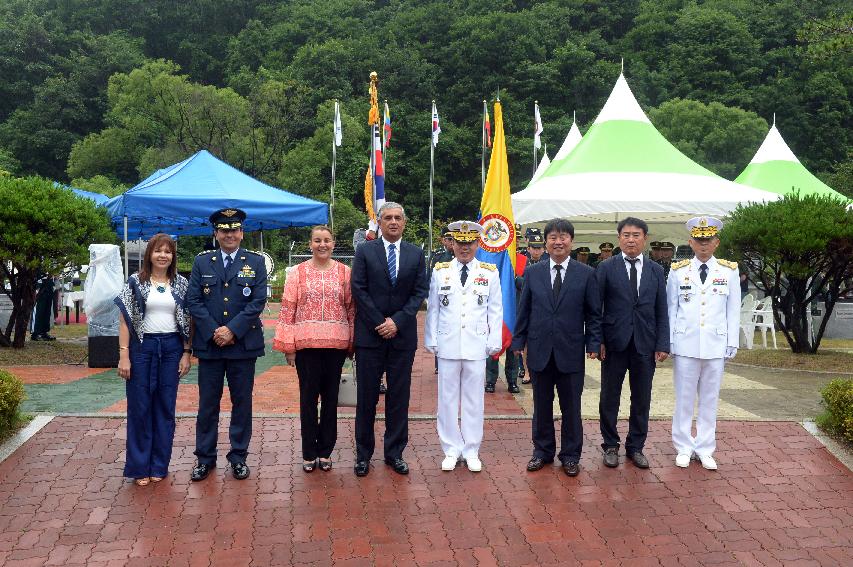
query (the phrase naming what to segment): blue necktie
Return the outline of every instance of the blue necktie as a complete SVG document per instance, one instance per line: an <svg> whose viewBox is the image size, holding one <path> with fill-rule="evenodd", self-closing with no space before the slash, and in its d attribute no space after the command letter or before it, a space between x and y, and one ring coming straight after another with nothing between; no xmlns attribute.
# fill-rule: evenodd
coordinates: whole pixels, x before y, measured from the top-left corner
<svg viewBox="0 0 853 567"><path fill-rule="evenodd" d="M229 273L229 269L232 263L232 259L230 255L226 254L224 264L224 269L226 277L227 277Z"/></svg>
<svg viewBox="0 0 853 567"><path fill-rule="evenodd" d="M390 244L388 250L388 270L390 278L392 285L396 284L397 275L396 264L396 244Z"/></svg>

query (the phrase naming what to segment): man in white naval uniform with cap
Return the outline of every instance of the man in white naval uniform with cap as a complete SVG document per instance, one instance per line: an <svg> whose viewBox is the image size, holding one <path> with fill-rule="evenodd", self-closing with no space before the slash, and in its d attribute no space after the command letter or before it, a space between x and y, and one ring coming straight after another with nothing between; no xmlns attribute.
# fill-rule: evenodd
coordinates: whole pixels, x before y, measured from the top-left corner
<svg viewBox="0 0 853 567"><path fill-rule="evenodd" d="M453 238L454 260L435 264L431 280L425 329L425 345L427 350L437 356L438 370L438 397L437 428L444 456L441 467L445 471L452 471L460 459L464 459L470 471L479 472L482 468L479 451L483 436L484 390L487 357L499 353L502 347L502 299L499 275L494 264L481 262L474 257L483 227L476 222L458 221L447 226Z"/></svg>
<svg viewBox="0 0 853 567"><path fill-rule="evenodd" d="M715 258L714 253L719 244L718 233L723 224L720 220L704 216L690 219L686 224L690 237L688 243L696 256L672 264L667 284L668 313L670 325L675 401L672 431L673 443L677 452L676 466L687 467L694 453L705 469L716 470L717 465L712 455L716 447L715 433L718 402L725 361L735 356L739 342L740 285L737 263ZM698 410L696 422L696 437L692 436L692 422L698 394Z"/></svg>

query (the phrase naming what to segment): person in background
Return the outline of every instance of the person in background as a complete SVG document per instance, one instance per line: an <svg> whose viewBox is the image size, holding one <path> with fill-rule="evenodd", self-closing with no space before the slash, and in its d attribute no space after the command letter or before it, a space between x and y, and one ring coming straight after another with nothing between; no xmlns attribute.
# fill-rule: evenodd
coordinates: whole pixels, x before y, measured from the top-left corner
<svg viewBox="0 0 853 567"><path fill-rule="evenodd" d="M660 243L658 263L663 267L665 276L668 277L675 251L675 247L672 242L662 241Z"/></svg>
<svg viewBox="0 0 853 567"><path fill-rule="evenodd" d="M310 244L312 258L297 265L290 272L286 281L281 300L281 308L272 348L285 354L288 364L296 368L299 384L303 470L311 473L317 466L325 472L332 469L331 455L337 441L337 402L342 369L345 359L352 351L353 324L355 313L350 286L350 267L331 259L336 240L329 226L319 225L311 229ZM318 398L322 404L318 419Z"/></svg>
<svg viewBox="0 0 853 567"><path fill-rule="evenodd" d="M55 281L52 275L45 273L37 283L37 291L36 296L34 321L31 336L31 341L55 341L57 338L49 334L51 323L53 317Z"/></svg>
<svg viewBox="0 0 853 567"><path fill-rule="evenodd" d="M529 259L519 282L519 278L516 279L517 294L518 302L520 302L521 293L526 280L526 274L529 267L539 262L549 260L549 255L545 250L544 239L539 229L529 229L528 234L528 255ZM507 361L511 355L517 357L518 371L518 377L522 384L531 384L531 378L525 367L524 354L520 354L516 355L511 349L506 350Z"/></svg>
<svg viewBox="0 0 853 567"><path fill-rule="evenodd" d="M609 258L613 256L614 244L609 242L604 242L599 245L599 249L600 251L598 257L592 267L596 267L603 262Z"/></svg>
<svg viewBox="0 0 853 567"><path fill-rule="evenodd" d="M179 379L187 374L191 367L191 323L186 301L188 281L176 271L177 258L175 241L167 234L156 234L148 243L140 270L129 278L115 301L121 313L119 332L119 375L126 380L127 408L127 434L124 476L134 478L137 485L141 486L160 481L167 476L172 450L175 428L175 410Z"/></svg>
<svg viewBox="0 0 853 567"><path fill-rule="evenodd" d="M576 254L576 258L578 262L585 265L589 265L589 258L590 250L587 246L582 246L577 249Z"/></svg>

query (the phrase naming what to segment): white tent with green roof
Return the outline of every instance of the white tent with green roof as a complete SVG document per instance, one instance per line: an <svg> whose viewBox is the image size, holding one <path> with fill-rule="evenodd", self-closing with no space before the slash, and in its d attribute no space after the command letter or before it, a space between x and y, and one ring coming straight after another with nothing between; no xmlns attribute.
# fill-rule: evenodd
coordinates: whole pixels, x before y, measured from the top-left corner
<svg viewBox="0 0 853 567"><path fill-rule="evenodd" d="M734 182L784 195L798 190L801 195L813 194L822 195L829 195L849 201L845 196L829 187L805 168L791 150L784 140L776 127L774 117L774 123L752 160Z"/></svg>
<svg viewBox="0 0 853 567"><path fill-rule="evenodd" d="M689 159L672 145L656 130L640 107L621 73L613 90L594 123L573 150L561 162L555 159L551 166L534 184L512 196L513 211L516 222L523 224L539 223L557 217L569 218L576 226L576 244L596 244L604 234L612 239L617 221L629 215L637 216L648 222L655 240L685 240L683 223L692 216L702 215L725 216L740 203L771 201L780 198L777 194L743 186L724 179Z"/></svg>

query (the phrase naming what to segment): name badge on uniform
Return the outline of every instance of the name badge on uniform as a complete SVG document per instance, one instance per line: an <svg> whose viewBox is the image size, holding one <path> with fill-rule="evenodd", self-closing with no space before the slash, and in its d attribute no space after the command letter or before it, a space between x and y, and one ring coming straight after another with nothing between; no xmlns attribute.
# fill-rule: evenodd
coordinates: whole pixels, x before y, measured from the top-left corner
<svg viewBox="0 0 853 567"><path fill-rule="evenodd" d="M451 288L451 286L447 285L445 286L441 286L440 290L443 291L449 291Z"/></svg>
<svg viewBox="0 0 853 567"><path fill-rule="evenodd" d="M243 292L242 292L245 297L249 297L251 294L251 288L247 286L243 288Z"/></svg>

